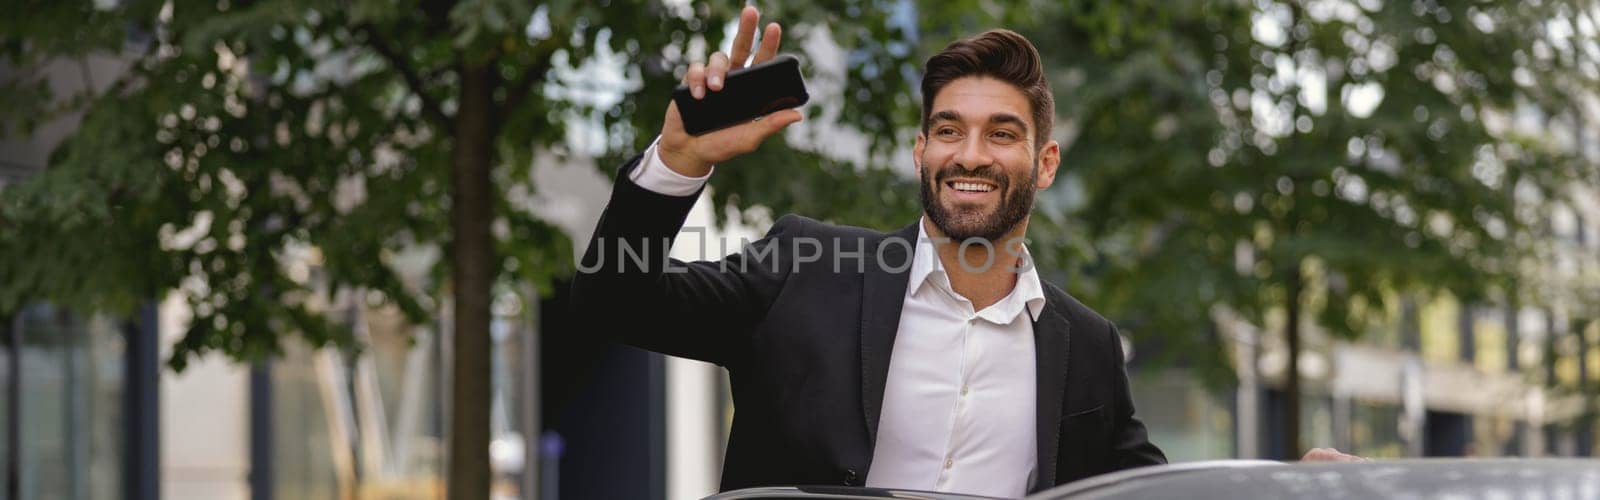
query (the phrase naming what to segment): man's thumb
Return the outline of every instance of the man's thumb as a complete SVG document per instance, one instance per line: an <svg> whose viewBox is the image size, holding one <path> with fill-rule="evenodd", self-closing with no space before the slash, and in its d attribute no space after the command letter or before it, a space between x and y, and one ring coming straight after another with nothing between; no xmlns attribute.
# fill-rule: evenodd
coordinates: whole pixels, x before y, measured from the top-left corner
<svg viewBox="0 0 1600 500"><path fill-rule="evenodd" d="M803 115L798 109L787 109L769 114L762 121L766 122L767 131L767 135L773 134L792 124L799 122L803 120Z"/></svg>
<svg viewBox="0 0 1600 500"><path fill-rule="evenodd" d="M761 117L739 128L740 142L746 145L748 149L755 150L761 143L787 126L802 120L802 115L798 110L788 109L771 113Z"/></svg>

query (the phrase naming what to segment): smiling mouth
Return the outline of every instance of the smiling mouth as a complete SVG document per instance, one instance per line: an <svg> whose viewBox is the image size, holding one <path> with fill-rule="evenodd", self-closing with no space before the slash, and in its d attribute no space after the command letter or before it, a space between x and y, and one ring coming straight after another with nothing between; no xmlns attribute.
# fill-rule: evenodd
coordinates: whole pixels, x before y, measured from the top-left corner
<svg viewBox="0 0 1600 500"><path fill-rule="evenodd" d="M960 192L981 193L989 192L995 190L996 186L987 183L963 181L946 181L946 186L952 189Z"/></svg>

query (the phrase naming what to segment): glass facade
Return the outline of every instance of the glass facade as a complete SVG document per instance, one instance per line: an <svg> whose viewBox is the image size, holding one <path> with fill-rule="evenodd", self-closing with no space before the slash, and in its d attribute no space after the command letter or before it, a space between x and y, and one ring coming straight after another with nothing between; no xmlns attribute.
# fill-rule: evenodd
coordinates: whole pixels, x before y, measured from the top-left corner
<svg viewBox="0 0 1600 500"><path fill-rule="evenodd" d="M410 325L393 309L368 307L363 303L332 314L353 326L363 346L352 353L331 349L313 350L295 337L285 338L283 355L258 366L260 381L238 387L261 397L231 399L210 411L191 393L161 394L168 411L183 411L185 418L218 419L249 434L251 439L213 439L202 436L181 436L184 446L207 446L229 456L268 457L259 467L246 466L208 491L227 492L227 498L250 498L252 488L266 488L272 498L353 498L428 499L443 498L448 398L448 335L432 325ZM50 306L32 306L0 330L0 410L0 470L11 470L11 456L17 456L17 500L55 499L145 498L128 492L130 477L165 483L161 493L181 495L188 472L164 463L147 468L145 474L126 476L134 454L128 453L131 408L157 405L154 391L137 402L128 385L127 325L104 316L82 317ZM525 429L537 425L536 353L529 344L533 336L524 308L499 307L492 329L491 463L495 498L527 498L526 490L537 484L527 474ZM196 377L194 369L177 376L162 366L145 385L154 387L157 379ZM165 424L166 432L152 432L149 441L175 430Z"/></svg>
<svg viewBox="0 0 1600 500"><path fill-rule="evenodd" d="M393 499L439 498L443 493L444 426L438 358L439 348L432 329L410 326L391 310L361 308L341 315L353 323L364 347L354 354L328 349L314 351L298 341L287 341L285 355L271 363L271 417L275 428L271 445L273 465L273 493L276 498L334 498L367 497Z"/></svg>
<svg viewBox="0 0 1600 500"><path fill-rule="evenodd" d="M1402 413L1401 408L1396 405L1376 402L1355 401L1351 406L1349 441L1349 452L1361 456L1377 458L1401 457L1406 455L1406 445L1401 435Z"/></svg>
<svg viewBox="0 0 1600 500"><path fill-rule="evenodd" d="M1146 424L1152 442L1159 445L1171 461L1187 461L1229 458L1234 456L1234 423L1231 398L1218 396L1209 391L1195 379L1180 371L1162 371L1158 373L1136 374L1130 387L1140 419Z"/></svg>
<svg viewBox="0 0 1600 500"><path fill-rule="evenodd" d="M334 468L333 447L316 368L317 355L298 342L287 342L284 355L271 363L271 417L274 429L272 444L273 479L274 496L278 498L339 498L341 493L338 468Z"/></svg>
<svg viewBox="0 0 1600 500"><path fill-rule="evenodd" d="M5 426L16 426L19 440L15 443L5 442L6 450L14 452L18 458L18 500L121 498L122 485L124 369L123 333L114 322L100 316L85 319L45 305L26 308L13 323L20 345L15 352L6 352L6 359L19 361L19 400L9 402L17 411L7 413Z"/></svg>
<svg viewBox="0 0 1600 500"><path fill-rule="evenodd" d="M444 496L448 395L447 336L431 325L410 324L394 309L361 306L335 314L351 322L363 347L356 353L328 349L314 351L295 341L287 342L285 355L271 364L273 491L275 498L326 498L355 496L394 499L430 499ZM526 400L537 395L530 388L529 330L523 308L500 302L491 329L491 442L492 490L496 498L526 498L526 431L530 412L539 411Z"/></svg>

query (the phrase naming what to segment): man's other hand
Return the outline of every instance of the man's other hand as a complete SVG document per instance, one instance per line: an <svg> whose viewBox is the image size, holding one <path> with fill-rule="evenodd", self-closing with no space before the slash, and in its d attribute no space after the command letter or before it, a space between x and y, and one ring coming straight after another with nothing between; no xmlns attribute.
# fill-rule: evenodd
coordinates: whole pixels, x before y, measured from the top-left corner
<svg viewBox="0 0 1600 500"><path fill-rule="evenodd" d="M658 149L662 161L673 171L688 177L701 177L708 174L713 165L753 151L768 137L801 120L803 115L796 109L788 109L775 112L750 122L697 136L686 134L676 103L668 106ZM706 63L694 62L682 79L695 99L703 99L707 92L717 92L723 90L727 73L732 70L743 68L752 51L759 14L756 8L748 6L741 11L738 31L733 42L730 56L719 51L711 55ZM779 23L769 23L764 30L759 48L755 52L752 64L758 64L771 59L778 53L782 32Z"/></svg>
<svg viewBox="0 0 1600 500"><path fill-rule="evenodd" d="M1343 453L1335 449L1329 448L1313 448L1306 453L1301 461L1306 462L1350 462L1369 461L1369 459L1353 455Z"/></svg>

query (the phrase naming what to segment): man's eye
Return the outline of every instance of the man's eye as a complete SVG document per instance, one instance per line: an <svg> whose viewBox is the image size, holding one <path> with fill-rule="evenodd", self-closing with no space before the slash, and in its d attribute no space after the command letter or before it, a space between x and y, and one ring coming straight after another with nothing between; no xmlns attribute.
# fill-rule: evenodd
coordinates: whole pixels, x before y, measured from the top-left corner
<svg viewBox="0 0 1600 500"><path fill-rule="evenodd" d="M1006 131L998 131L993 134L996 138L1004 140L1014 140L1018 137L1016 135L1010 132Z"/></svg>
<svg viewBox="0 0 1600 500"><path fill-rule="evenodd" d="M952 128L941 128L936 131L936 135L947 136L952 136L957 134L956 130Z"/></svg>

